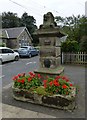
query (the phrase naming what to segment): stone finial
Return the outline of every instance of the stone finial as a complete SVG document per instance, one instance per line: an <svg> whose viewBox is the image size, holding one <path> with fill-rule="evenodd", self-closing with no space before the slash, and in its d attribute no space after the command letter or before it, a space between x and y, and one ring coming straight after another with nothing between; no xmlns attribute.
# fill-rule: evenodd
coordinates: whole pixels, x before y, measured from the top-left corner
<svg viewBox="0 0 87 120"><path fill-rule="evenodd" d="M55 27L54 17L52 13L50 12L46 13L48 14L44 14L43 19L43 25L39 26L42 28Z"/></svg>

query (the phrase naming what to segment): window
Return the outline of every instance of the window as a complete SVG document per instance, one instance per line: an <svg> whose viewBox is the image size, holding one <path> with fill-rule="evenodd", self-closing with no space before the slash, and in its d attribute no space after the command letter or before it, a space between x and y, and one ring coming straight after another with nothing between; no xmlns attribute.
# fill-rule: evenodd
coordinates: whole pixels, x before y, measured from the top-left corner
<svg viewBox="0 0 87 120"><path fill-rule="evenodd" d="M8 49L2 49L2 53L14 53L12 50Z"/></svg>

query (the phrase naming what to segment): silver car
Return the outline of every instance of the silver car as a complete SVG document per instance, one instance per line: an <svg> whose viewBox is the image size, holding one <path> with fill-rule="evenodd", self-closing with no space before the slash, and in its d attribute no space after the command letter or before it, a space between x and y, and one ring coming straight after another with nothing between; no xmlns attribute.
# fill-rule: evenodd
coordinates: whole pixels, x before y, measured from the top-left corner
<svg viewBox="0 0 87 120"><path fill-rule="evenodd" d="M30 58L31 57L39 54L39 51L35 48L32 46L22 46L22 47L18 49L18 54L19 52L20 57L29 57Z"/></svg>
<svg viewBox="0 0 87 120"><path fill-rule="evenodd" d="M19 54L13 50L7 47L0 47L0 65L2 62L6 62L9 61L14 60L18 61L19 59Z"/></svg>

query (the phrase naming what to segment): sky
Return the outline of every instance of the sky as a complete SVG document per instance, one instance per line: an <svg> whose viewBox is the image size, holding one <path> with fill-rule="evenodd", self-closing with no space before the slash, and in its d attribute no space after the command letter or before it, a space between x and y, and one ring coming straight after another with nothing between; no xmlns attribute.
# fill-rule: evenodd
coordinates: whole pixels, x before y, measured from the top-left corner
<svg viewBox="0 0 87 120"><path fill-rule="evenodd" d="M78 15L85 15L85 3L87 0L0 0L0 15L3 12L7 12L9 11L15 13L17 13L18 17L21 17L24 12L25 12L29 13L27 14L33 16L36 20L36 25L38 26L42 24L43 24L43 15L47 13L48 12L52 12L54 16L68 17L73 15L77 16Z"/></svg>

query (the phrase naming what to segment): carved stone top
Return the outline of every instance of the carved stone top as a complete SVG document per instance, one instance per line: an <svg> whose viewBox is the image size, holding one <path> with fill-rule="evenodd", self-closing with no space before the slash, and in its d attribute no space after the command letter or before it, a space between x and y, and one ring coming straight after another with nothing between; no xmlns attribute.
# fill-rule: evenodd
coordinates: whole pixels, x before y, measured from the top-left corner
<svg viewBox="0 0 87 120"><path fill-rule="evenodd" d="M38 30L37 30L32 34L37 35L40 37L49 37L47 36L54 37L61 37L65 36L60 30L60 28L59 28L54 20L54 17L52 13L50 12L49 12L43 15L43 24L41 25L40 26ZM47 40L47 45L49 43Z"/></svg>
<svg viewBox="0 0 87 120"><path fill-rule="evenodd" d="M55 25L56 25L54 21L54 17L52 13L50 12L46 13L48 14L44 14L43 19L43 25L40 26L40 28L55 27Z"/></svg>

